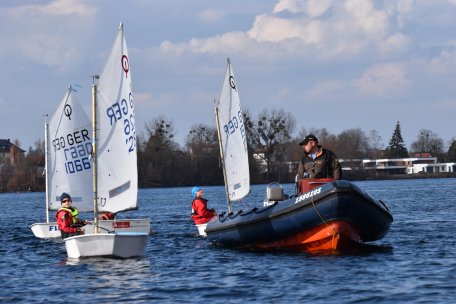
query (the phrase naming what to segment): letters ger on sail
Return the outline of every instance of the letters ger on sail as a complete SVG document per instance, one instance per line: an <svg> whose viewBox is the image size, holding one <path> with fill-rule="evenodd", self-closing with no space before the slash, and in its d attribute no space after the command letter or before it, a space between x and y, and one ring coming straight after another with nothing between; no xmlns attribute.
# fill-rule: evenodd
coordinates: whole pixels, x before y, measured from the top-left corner
<svg viewBox="0 0 456 304"><path fill-rule="evenodd" d="M47 155L48 193L49 210L58 210L61 206L59 198L62 192L66 192L70 193L73 201L80 211L93 211L92 172L92 162L90 158L92 146L92 130L90 121L79 102L75 92L70 86L67 92L49 122L47 132Z"/></svg>

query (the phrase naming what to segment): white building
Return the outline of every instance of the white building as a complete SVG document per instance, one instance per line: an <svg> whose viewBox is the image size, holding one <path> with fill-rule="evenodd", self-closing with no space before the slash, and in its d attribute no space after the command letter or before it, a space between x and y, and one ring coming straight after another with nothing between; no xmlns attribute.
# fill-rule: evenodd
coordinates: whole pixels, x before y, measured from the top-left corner
<svg viewBox="0 0 456 304"><path fill-rule="evenodd" d="M362 169L367 170L371 170L378 173L391 174L414 174L423 172L428 173L456 172L456 163L437 163L437 157L414 157L412 158L384 159L376 159L372 160L368 159L358 160L340 160L341 163L344 170Z"/></svg>

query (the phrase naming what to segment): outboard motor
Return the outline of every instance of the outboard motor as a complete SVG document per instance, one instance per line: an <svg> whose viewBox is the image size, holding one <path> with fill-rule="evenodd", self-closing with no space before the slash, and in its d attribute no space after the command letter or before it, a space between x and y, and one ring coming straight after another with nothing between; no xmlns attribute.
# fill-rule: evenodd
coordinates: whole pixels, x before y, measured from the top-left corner
<svg viewBox="0 0 456 304"><path fill-rule="evenodd" d="M265 206L269 206L277 202L285 200L285 196L284 193L283 188L279 183L275 182L273 182L268 185L266 189L266 198L263 204Z"/></svg>

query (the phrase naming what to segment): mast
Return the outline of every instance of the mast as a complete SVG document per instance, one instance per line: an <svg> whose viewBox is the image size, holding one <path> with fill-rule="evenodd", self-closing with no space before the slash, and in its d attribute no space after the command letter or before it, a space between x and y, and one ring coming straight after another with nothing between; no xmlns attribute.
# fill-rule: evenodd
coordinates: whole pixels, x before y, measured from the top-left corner
<svg viewBox="0 0 456 304"><path fill-rule="evenodd" d="M231 201L230 201L228 188L225 165L224 156L221 139L221 135L220 128L218 111L218 107L216 106L214 110L215 110L216 122L217 131L219 146L220 153L220 157L222 165L224 181L226 197L228 205L228 212L231 213L232 211ZM215 99L214 102L215 104Z"/></svg>
<svg viewBox="0 0 456 304"><path fill-rule="evenodd" d="M48 155L48 139L49 141L48 132L48 125L47 119L48 115L46 113L45 118L45 181L46 201L46 223L49 223L49 180Z"/></svg>
<svg viewBox="0 0 456 304"><path fill-rule="evenodd" d="M92 139L92 155L93 165L92 169L93 179L93 195L94 209L93 207L94 213L94 222L95 226L94 233L97 234L99 233L98 210L98 206L97 202L98 198L98 188L97 165L97 147L96 143L97 139L97 123L96 118L97 114L96 112L97 92L97 87L94 80L99 79L99 75L94 75L92 78Z"/></svg>

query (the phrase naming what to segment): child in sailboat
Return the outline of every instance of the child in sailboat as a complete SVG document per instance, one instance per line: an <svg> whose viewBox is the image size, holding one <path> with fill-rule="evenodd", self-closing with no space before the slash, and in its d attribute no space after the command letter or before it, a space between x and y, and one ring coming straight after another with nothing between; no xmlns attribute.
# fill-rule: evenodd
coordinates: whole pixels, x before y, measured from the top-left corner
<svg viewBox="0 0 456 304"><path fill-rule="evenodd" d="M209 201L203 198L203 192L202 188L196 186L192 188L192 195L193 199L192 204L192 211L191 216L196 225L207 223L211 218L217 215L216 211L213 209L207 209L207 202Z"/></svg>
<svg viewBox="0 0 456 304"><path fill-rule="evenodd" d="M63 192L60 197L61 207L57 212L56 217L62 239L72 236L84 234L84 230L82 227L86 225L89 222L86 220L84 221L78 218L78 212L77 208L72 206L72 200L70 194Z"/></svg>

